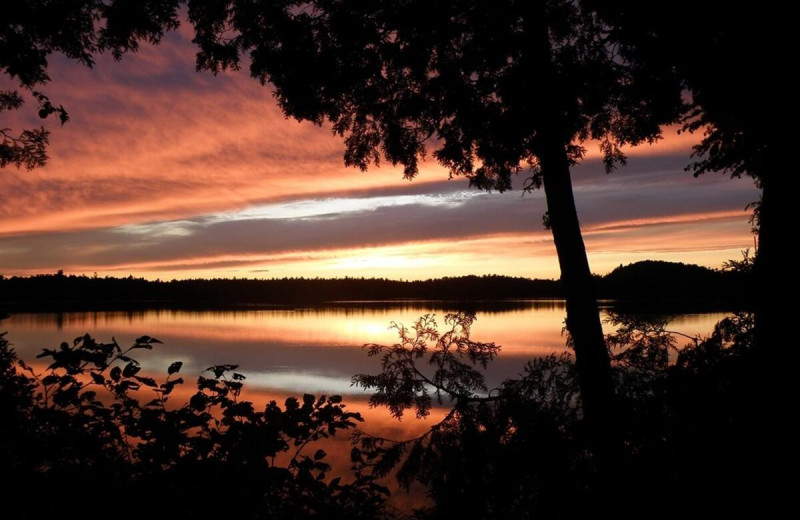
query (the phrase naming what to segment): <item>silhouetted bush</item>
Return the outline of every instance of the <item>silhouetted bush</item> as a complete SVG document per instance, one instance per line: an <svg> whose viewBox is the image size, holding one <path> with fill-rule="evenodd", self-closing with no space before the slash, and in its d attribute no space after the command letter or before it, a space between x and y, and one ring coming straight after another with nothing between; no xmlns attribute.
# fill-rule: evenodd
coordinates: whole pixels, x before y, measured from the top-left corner
<svg viewBox="0 0 800 520"><path fill-rule="evenodd" d="M742 513L760 505L758 446L752 433L760 426L752 422L754 401L749 374L753 326L751 314L737 314L719 323L709 338L694 338L680 348L674 331L666 330L667 318L615 314L610 316L618 331L606 338L614 365L620 453L614 469L615 482L600 482L596 458L584 424L573 358L568 354L547 356L529 361L520 377L489 391L479 370L498 353L498 346L472 341L469 337L474 315L461 313L445 316L446 330L440 333L432 316L423 316L410 329L397 324L400 341L392 346L367 345L370 355L381 355L381 374L354 376L354 383L375 391L370 404L388 407L395 417L411 409L424 416L435 402L452 407L444 419L418 438L398 441L360 434L361 456L372 461L376 475L384 475L397 466L402 485L418 481L428 485L434 506L419 515L426 518L578 518L593 514L599 499L611 502L618 518L665 518L678 515L718 515Z"/></svg>
<svg viewBox="0 0 800 520"><path fill-rule="evenodd" d="M240 398L244 378L233 365L212 366L197 379L197 390L185 405L173 407L169 400L174 389L183 383L180 361L171 364L162 383L142 374L140 365L131 355L136 349L150 349L160 341L144 335L125 351L115 341L100 344L87 335L38 356L51 363L41 375L17 358L4 336L0 337L0 478L3 483L3 512L10 518L34 518L107 515L119 518L199 518L222 517L251 518L376 518L382 515L387 490L364 472L363 464L353 463L353 476L330 478L325 452L313 443L351 428L362 419L358 413L347 411L339 396L288 398L282 407L273 401L258 411L253 403ZM150 390L152 399L140 400Z"/></svg>

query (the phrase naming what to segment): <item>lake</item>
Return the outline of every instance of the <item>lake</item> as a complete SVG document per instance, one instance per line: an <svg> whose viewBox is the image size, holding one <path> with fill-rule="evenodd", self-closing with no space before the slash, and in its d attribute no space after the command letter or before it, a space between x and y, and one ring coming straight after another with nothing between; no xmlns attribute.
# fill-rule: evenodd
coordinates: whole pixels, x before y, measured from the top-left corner
<svg viewBox="0 0 800 520"><path fill-rule="evenodd" d="M364 343L393 344L398 336L388 325L393 321L409 326L423 314L435 314L442 331L444 314L457 310L452 304L439 302L383 303L365 302L330 305L322 307L211 311L157 310L116 312L19 313L0 322L0 330L8 331L7 338L22 358L40 370L44 368L34 357L44 348L56 348L60 343L88 333L104 343L114 337L123 348L132 344L135 338L144 335L156 337L164 343L151 351L138 350L135 357L142 363L144 372L162 379L170 362L179 360L185 362L181 374L187 382L183 390L174 392L173 402L184 403L199 372L214 364L235 363L246 376L246 396L258 404L273 398L281 402L288 396L306 393L344 395L349 407L363 413L367 422L361 427L367 432L394 439L409 438L419 434L442 415L442 410L435 410L427 421L416 421L412 412L399 423L383 409L370 410L366 403L367 394L350 386L351 377L357 373L378 373L380 360L368 357L362 347ZM563 301L515 301L497 305L482 304L472 331L472 339L502 345L500 356L488 367L487 380L490 387L519 374L528 358L565 350L565 337L561 334L566 310ZM707 335L725 313L708 312L673 316L669 329L690 335ZM349 445L346 437L326 448L333 467L349 467ZM422 504L424 492L395 493L392 502L405 510Z"/></svg>
<svg viewBox="0 0 800 520"><path fill-rule="evenodd" d="M395 305L365 302L318 307L212 311L160 310L13 314L0 324L0 330L8 330L7 337L24 360L32 361L42 348L53 348L87 332L99 341L109 341L113 335L122 347L130 345L136 337L148 334L164 342L151 352L138 351L144 370L160 372L176 359L184 362L183 374L194 375L214 364L235 363L246 376L248 386L276 394L318 393L347 395L361 393L349 385L354 373L377 373L379 360L367 357L362 345L366 343L393 344L398 336L388 325L393 321L409 326L423 314L435 314L442 331L444 315L457 309L439 302L418 302ZM502 346L501 354L488 370L488 381L491 386L518 374L527 360L533 357L566 350L562 332L565 310L563 301L544 300L520 302L477 312L477 323L473 326L472 339L493 342ZM689 335L708 334L725 313L708 312L674 316L669 328Z"/></svg>

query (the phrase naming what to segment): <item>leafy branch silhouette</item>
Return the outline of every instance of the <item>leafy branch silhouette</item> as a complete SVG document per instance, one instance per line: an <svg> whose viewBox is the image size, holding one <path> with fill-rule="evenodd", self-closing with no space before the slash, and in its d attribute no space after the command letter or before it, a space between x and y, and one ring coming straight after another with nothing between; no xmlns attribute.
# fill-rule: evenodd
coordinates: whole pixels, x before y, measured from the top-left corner
<svg viewBox="0 0 800 520"><path fill-rule="evenodd" d="M181 361L170 364L162 381L143 373L141 363L132 356L137 350L150 350L161 341L149 336L138 337L130 347L122 349L116 340L102 344L87 334L55 349L46 349L37 357L51 362L41 373L17 358L4 337L0 335L0 409L5 423L0 429L2 473L15 474L19 495L35 494L33 483L47 483L45 489L69 488L69 474L77 487L71 491L75 498L81 496L80 481L99 478L110 502L116 488L136 488L152 506L189 518L207 518L209 514L230 514L235 510L249 517L271 516L297 518L318 515L325 517L377 518L384 510L388 490L354 460L350 478L341 470L336 478L329 478L333 467L326 461L327 452L317 444L364 421L359 413L348 411L340 396L316 396L288 397L282 406L272 400L258 411L253 402L242 399L245 376L232 364L213 365L201 373L187 403L177 405L171 401L176 388L184 384ZM215 498L211 503L197 499L204 489ZM68 504L53 500L52 509L63 513ZM21 518L33 513L20 506Z"/></svg>
<svg viewBox="0 0 800 520"><path fill-rule="evenodd" d="M379 477L391 474L408 490L415 481L426 486L436 507L426 512L429 518L464 515L473 518L520 517L531 516L569 518L589 514L599 490L605 489L585 424L574 359L569 351L528 360L518 378L503 381L497 388L488 389L482 370L500 353L499 345L473 341L470 337L475 314L457 313L445 316L445 331L440 333L434 316L424 314L411 327L391 323L400 340L392 345L365 344L369 356L380 356L381 373L374 375L357 374L352 384L373 391L369 405L386 407L398 420L412 408L418 417L430 416L433 406L444 406L443 417L416 438L391 439L357 428L351 459ZM676 489L675 483L690 480L697 483L697 493L684 491L687 503L712 500L701 494L712 488L701 478L709 473L698 453L697 432L724 431L733 419L738 421L747 410L729 406L711 417L707 408L717 406L739 387L740 370L747 365L753 342L753 314L737 313L719 323L709 337L695 337L669 328L670 315L643 316L609 311L606 319L616 330L605 337L613 371L620 423L619 430L624 440L623 466L619 470L630 492L626 501L632 512L652 507L662 489ZM740 438L723 439L715 435L712 446L702 444L704 453L721 453ZM742 469L715 476L721 490L730 485Z"/></svg>
<svg viewBox="0 0 800 520"><path fill-rule="evenodd" d="M463 401L476 401L493 399L479 394L487 391L484 376L476 367L485 368L501 348L493 343L476 342L470 339L471 327L476 318L474 314L461 312L445 315L444 322L448 329L442 333L438 331L435 316L428 313L416 321L411 329L394 322L389 326L398 332L399 342L391 346L368 344L364 346L370 356L381 356L382 373L376 375L358 374L351 379L353 385L367 389L376 389L369 401L371 406L386 406L395 417L400 418L407 409L414 408L418 418L427 416L434 401L441 404L445 398Z"/></svg>

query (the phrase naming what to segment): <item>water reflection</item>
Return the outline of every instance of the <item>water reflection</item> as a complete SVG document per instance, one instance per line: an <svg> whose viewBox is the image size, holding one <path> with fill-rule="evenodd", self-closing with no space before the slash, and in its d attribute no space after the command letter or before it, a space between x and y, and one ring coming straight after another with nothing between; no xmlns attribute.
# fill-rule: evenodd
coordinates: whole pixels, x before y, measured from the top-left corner
<svg viewBox="0 0 800 520"><path fill-rule="evenodd" d="M376 373L378 361L367 357L361 347L365 343L394 343L397 334L387 326L393 321L410 325L422 314L432 313L442 320L445 313L456 310L457 304L438 302L406 302L402 306L362 302L321 307L230 310L221 311L155 310L15 314L3 322L3 328L23 359L32 359L44 348L53 348L61 342L88 333L101 341L108 341L113 335L123 347L141 335L152 335L166 343L140 359L146 369L161 370L174 360L184 360L186 372L196 373L213 364L238 363L252 386L287 393L305 392L350 394L357 391L349 386L353 373ZM489 369L488 382L493 385L520 372L526 360L536 356L565 350L565 339L562 334L565 310L563 302L555 300L508 302L493 307L483 302L472 337L480 341L492 341L502 346L501 355ZM682 314L673 319L669 328L691 335L709 333L723 313Z"/></svg>

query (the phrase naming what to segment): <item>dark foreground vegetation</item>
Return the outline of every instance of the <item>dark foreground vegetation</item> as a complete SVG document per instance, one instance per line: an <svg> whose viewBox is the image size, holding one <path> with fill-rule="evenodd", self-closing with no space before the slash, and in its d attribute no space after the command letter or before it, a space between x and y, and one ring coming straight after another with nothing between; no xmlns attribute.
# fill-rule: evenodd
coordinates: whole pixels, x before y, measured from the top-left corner
<svg viewBox="0 0 800 520"><path fill-rule="evenodd" d="M466 301L541 298L563 298L565 294L561 283L553 280L518 278L503 276L468 276L412 281L356 278L328 279L289 278L264 280L250 279L206 279L151 281L141 278L94 277L53 274L27 277L0 277L0 304L14 310L123 308L133 306L201 306L206 307L269 304L311 304L339 301L421 299ZM714 270L694 265L666 262L646 261L619 267L607 275L594 279L601 298L638 301L723 304L728 305L743 304L748 276L739 272Z"/></svg>
<svg viewBox="0 0 800 520"><path fill-rule="evenodd" d="M375 391L370 403L387 407L397 417L409 410L423 416L440 397L455 404L445 419L421 437L400 442L364 437L359 441L384 463L375 466L378 471L398 463L401 483L419 480L428 485L435 504L425 518L588 518L600 511L613 511L616 518L721 517L768 509L765 492L763 451L758 399L751 389L758 377L752 373L753 321L751 314L738 314L719 323L710 338L693 338L680 349L676 347L688 339L666 329L665 319L616 314L610 318L619 330L606 338L612 365L615 395L614 450L611 461L598 458L597 443L585 422L573 355L550 355L529 361L518 379L505 381L498 389L486 389L479 369L497 355L497 345L470 341L471 314L448 315L445 330L440 333L431 317L425 316L411 328L398 327L400 342L392 346L369 345L369 354L382 357L382 373L356 376L353 382Z"/></svg>
<svg viewBox="0 0 800 520"><path fill-rule="evenodd" d="M618 519L737 514L762 504L762 488L757 397L752 391L753 315L740 313L719 323L710 338L688 340L665 329L666 320L619 314L611 316L619 331L608 338L618 406L614 431L619 440L614 468L601 468L585 425L573 357L567 353L530 360L520 377L489 390L480 369L490 363L501 347L470 340L471 313L448 314L443 325L426 315L410 327L398 326L399 342L393 346L368 345L368 354L382 358L380 374L354 376L354 383L374 391L370 404L384 406L396 417L410 410L423 417L435 404L452 407L443 420L417 439L381 439L356 430L362 417L348 410L338 396L290 398L283 403L253 403L240 398L244 379L232 364L211 367L197 378L196 391L180 394L184 382L179 361L171 364L160 381L144 376L133 354L157 347L158 340L144 335L125 351L115 342L99 343L87 335L39 355L47 367L34 369L17 359L5 336L0 336L0 474L4 487L4 512L16 518L41 518L101 511L122 519L146 516L193 518L385 518L415 516L421 518L584 518L602 504L612 504ZM403 486L422 482L430 492L430 506L414 513L387 506L388 491L378 479L393 471ZM354 434L349 467L331 468L317 442L330 436Z"/></svg>
<svg viewBox="0 0 800 520"><path fill-rule="evenodd" d="M132 357L135 350L151 349L159 340L145 336L124 351L116 342L99 343L87 335L41 354L49 368L38 372L18 359L5 338L0 336L0 474L3 484L3 512L9 518L79 517L96 512L116 518L220 518L232 515L239 518L376 518L382 507L386 490L364 472L364 463L355 462L346 482L339 478L326 478L330 470L324 450L314 446L315 442L354 427L361 415L347 410L340 397L310 396L257 405L239 398L245 377L232 365L212 366L197 379L196 390L185 404L174 406L169 397L183 382L180 361L170 364L162 381L141 375L141 365Z"/></svg>

